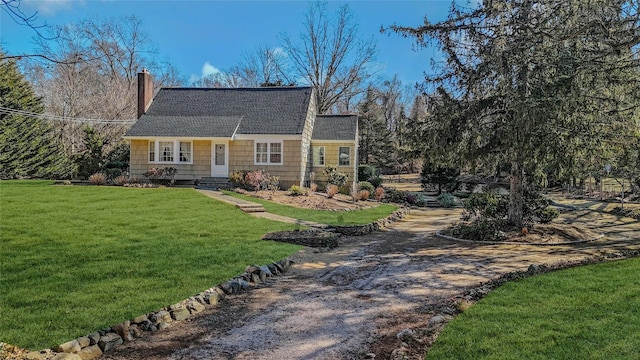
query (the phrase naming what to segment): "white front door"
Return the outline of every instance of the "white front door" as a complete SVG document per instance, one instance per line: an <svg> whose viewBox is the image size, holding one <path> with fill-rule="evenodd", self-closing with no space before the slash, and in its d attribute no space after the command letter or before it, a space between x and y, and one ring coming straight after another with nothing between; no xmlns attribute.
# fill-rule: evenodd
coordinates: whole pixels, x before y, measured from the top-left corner
<svg viewBox="0 0 640 360"><path fill-rule="evenodd" d="M228 177L228 142L215 142L214 140L212 148L212 177Z"/></svg>

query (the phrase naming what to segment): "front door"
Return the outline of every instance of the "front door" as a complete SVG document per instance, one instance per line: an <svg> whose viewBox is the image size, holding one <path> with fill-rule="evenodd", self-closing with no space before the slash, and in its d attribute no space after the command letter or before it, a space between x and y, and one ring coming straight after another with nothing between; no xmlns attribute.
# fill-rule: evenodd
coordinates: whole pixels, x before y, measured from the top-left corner
<svg viewBox="0 0 640 360"><path fill-rule="evenodd" d="M228 164L227 143L213 142L212 167L212 177L228 177Z"/></svg>

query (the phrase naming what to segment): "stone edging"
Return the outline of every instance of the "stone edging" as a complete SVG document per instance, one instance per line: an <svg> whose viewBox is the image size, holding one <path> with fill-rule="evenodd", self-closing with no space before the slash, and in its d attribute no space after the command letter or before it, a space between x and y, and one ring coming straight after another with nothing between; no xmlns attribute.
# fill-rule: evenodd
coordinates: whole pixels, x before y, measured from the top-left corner
<svg viewBox="0 0 640 360"><path fill-rule="evenodd" d="M409 213L410 209L406 207L401 207L393 212L388 216L384 218L368 224L360 225L338 226L332 226L327 230L334 231L341 234L349 236L361 236L370 234L395 222L405 217Z"/></svg>
<svg viewBox="0 0 640 360"><path fill-rule="evenodd" d="M443 234L440 230L436 232L436 236L443 239L461 242L473 243L477 244L498 245L520 245L543 246L554 246L567 245L580 244L594 241L602 238L605 234L600 234L592 239L582 240L570 242L552 243L530 243L510 242L488 241L483 241L473 240L458 238Z"/></svg>
<svg viewBox="0 0 640 360"><path fill-rule="evenodd" d="M426 327L414 329L405 329L397 334L398 339L402 340L402 345L391 353L390 360L405 360L411 353L410 344L419 344L421 356L427 353L447 323L481 299L491 291L508 282L554 271L580 266L602 263L608 261L621 260L640 256L640 250L623 250L611 253L605 253L601 255L588 257L581 260L569 261L562 261L551 264L530 264L526 271L512 271L486 282L482 282L477 286L472 288L457 296L449 303L436 310L437 314L430 319Z"/></svg>
<svg viewBox="0 0 640 360"><path fill-rule="evenodd" d="M26 359L43 360L89 360L98 358L104 353L127 341L143 336L145 332L154 332L169 327L170 323L187 319L211 306L215 306L227 296L248 290L251 285L256 285L274 276L284 273L294 262L288 258L264 266L252 265L247 267L243 274L199 293L183 301L163 308L155 312L139 316L108 328L100 330L83 337L78 338L52 348L39 351L33 351L27 354Z"/></svg>

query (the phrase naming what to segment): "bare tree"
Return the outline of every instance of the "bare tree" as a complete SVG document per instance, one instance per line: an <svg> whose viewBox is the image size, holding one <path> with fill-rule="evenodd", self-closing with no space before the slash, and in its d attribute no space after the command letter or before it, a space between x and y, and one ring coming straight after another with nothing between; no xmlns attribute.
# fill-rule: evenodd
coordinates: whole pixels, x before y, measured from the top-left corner
<svg viewBox="0 0 640 360"><path fill-rule="evenodd" d="M36 38L47 40L54 40L58 35L54 33L49 34L45 34L45 30L50 30L48 23L37 23L39 13L35 12L29 15L24 12L21 8L22 0L0 0L0 9L6 13L13 21L20 25L26 26L30 28L34 31ZM74 53L66 57L52 57L44 53L22 54L11 54L1 53L0 60L10 59L14 59L18 60L36 58L53 63L64 64L69 64L81 62L84 54Z"/></svg>
<svg viewBox="0 0 640 360"><path fill-rule="evenodd" d="M73 63L50 63L31 58L26 64L27 73L38 95L42 96L48 113L64 117L112 120L124 120L122 124L115 122L92 124L100 136L104 137L107 144L105 151L119 143L128 126L128 121L136 117L137 73L144 68L149 69L154 75L156 87L181 84L175 67L168 62L158 62L153 58L158 55L149 37L141 28L141 21L134 16L121 18L101 19L90 19L50 29L60 35L52 39L38 38L39 52L51 58L66 58L73 54L84 54L82 61ZM55 125L69 155L73 155L82 149L83 128L85 124L72 121L60 121Z"/></svg>
<svg viewBox="0 0 640 360"><path fill-rule="evenodd" d="M329 17L325 2L313 2L310 7L305 17L304 32L300 34L299 42L295 42L288 36L283 36L284 47L298 76L302 77L315 89L317 110L320 114L329 112L340 99L352 97L354 93L362 93L364 90L361 85L368 76L366 65L375 57L376 45L373 39L363 40L358 35L358 28L354 21L349 7L345 5L339 8L333 17Z"/></svg>
<svg viewBox="0 0 640 360"><path fill-rule="evenodd" d="M282 48L275 48L264 45L260 45L254 51L244 54L238 65L231 69L230 73L240 78L243 86L249 86L253 87L262 86L285 86L294 84L289 67L286 54Z"/></svg>

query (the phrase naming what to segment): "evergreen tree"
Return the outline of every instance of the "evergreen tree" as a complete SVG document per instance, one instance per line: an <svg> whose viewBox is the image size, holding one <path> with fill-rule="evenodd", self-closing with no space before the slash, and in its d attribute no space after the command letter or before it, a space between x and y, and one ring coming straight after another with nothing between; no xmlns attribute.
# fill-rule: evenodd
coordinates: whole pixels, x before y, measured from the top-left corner
<svg viewBox="0 0 640 360"><path fill-rule="evenodd" d="M511 224L518 226L523 223L524 193L527 180L542 182L547 176L564 177L602 167L606 159L614 155L610 142L637 131L640 87L640 13L640 3L636 0L517 0L497 1L485 0L480 8L463 9L454 5L447 20L434 24L425 19L424 25L416 28L392 27L396 31L415 38L423 45L434 42L441 47L446 62L439 73L427 78L427 83L437 85L437 90L430 105L431 121L422 138L430 143L429 149L442 155L454 154L460 165L471 165L491 159L502 159L510 164L510 196L508 217Z"/></svg>
<svg viewBox="0 0 640 360"><path fill-rule="evenodd" d="M24 111L34 113L42 113L43 107L41 101L35 94L31 86L17 68L15 61L6 60L0 60L0 108L4 108L0 112L0 178L4 179L21 178L61 178L68 177L73 169L71 164L57 140L50 124L36 117L14 113L12 111ZM0 53L0 57L4 54Z"/></svg>
<svg viewBox="0 0 640 360"><path fill-rule="evenodd" d="M358 106L359 145L358 153L359 157L359 163L371 165L379 169L390 169L394 167L392 156L394 152L392 141L391 133L385 122L375 89L370 87L367 90L365 97Z"/></svg>

